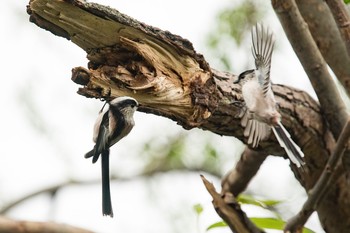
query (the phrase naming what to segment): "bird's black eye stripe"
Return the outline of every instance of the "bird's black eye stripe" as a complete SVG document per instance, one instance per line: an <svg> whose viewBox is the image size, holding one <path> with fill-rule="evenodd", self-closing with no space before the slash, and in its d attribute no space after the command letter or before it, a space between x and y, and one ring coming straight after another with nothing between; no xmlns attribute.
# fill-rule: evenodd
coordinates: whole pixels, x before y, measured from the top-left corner
<svg viewBox="0 0 350 233"><path fill-rule="evenodd" d="M122 108L129 106L133 107L138 106L137 102L131 99L126 99L128 100L125 100L119 103L118 105Z"/></svg>
<svg viewBox="0 0 350 233"><path fill-rule="evenodd" d="M245 78L247 74L253 73L254 72L253 68L252 70L248 70L244 72L243 72L238 76L237 80L232 83L236 84L240 82L240 80L241 80Z"/></svg>
<svg viewBox="0 0 350 233"><path fill-rule="evenodd" d="M252 69L250 70L248 70L240 74L238 78L241 79L245 78L246 75L254 72L254 70Z"/></svg>

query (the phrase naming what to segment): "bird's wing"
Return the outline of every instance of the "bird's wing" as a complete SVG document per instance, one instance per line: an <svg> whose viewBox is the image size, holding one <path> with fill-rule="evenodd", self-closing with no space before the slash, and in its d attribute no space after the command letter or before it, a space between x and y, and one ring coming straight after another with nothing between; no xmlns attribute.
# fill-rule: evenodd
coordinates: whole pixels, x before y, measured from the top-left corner
<svg viewBox="0 0 350 233"><path fill-rule="evenodd" d="M109 148L108 142L109 130L109 122L108 111L107 111L103 113L102 117L101 122L98 128L98 133L95 146L94 149L93 159L93 163L94 163L98 160L99 156L103 150Z"/></svg>
<svg viewBox="0 0 350 233"><path fill-rule="evenodd" d="M115 134L118 132L118 127L120 130L119 123L120 125L120 120L118 119L122 116L116 116L114 112L113 114L113 110L112 107L108 113L108 123L109 121L108 129L109 127L109 132L111 132L110 138L115 138L119 136ZM120 134L120 133L121 132L117 133Z"/></svg>
<svg viewBox="0 0 350 233"><path fill-rule="evenodd" d="M274 41L273 34L266 28L261 25L257 24L252 31L252 53L254 57L257 73L259 83L262 87L264 96L266 96L267 92L271 87L270 75L271 59L272 54L274 45Z"/></svg>
<svg viewBox="0 0 350 233"><path fill-rule="evenodd" d="M251 116L248 115L253 114L248 111L246 111L245 115L242 117L241 124L245 129L244 132L244 136L249 138L248 139L247 143L253 147L254 148L258 146L260 141L265 140L270 134L271 127L265 123L261 122L250 117Z"/></svg>
<svg viewBox="0 0 350 233"><path fill-rule="evenodd" d="M109 132L111 132L109 136L109 145L111 146L118 142L118 141L126 135L124 133L125 129L125 119L123 114L119 111L113 108L110 108L109 115Z"/></svg>
<svg viewBox="0 0 350 233"><path fill-rule="evenodd" d="M96 143L98 136L100 132L100 128L103 118L103 117L108 110L108 109L103 111L103 109L100 110L102 111L100 111L98 116L95 122L93 132L93 141Z"/></svg>

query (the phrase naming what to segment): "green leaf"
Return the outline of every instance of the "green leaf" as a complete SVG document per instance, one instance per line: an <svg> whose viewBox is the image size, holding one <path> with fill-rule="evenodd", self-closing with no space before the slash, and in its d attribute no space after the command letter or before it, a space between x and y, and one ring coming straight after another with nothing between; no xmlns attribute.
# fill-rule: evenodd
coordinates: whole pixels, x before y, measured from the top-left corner
<svg viewBox="0 0 350 233"><path fill-rule="evenodd" d="M271 218L250 218L251 221L260 228L266 228L270 229L283 230L284 224L285 226L285 221L279 219Z"/></svg>
<svg viewBox="0 0 350 233"><path fill-rule="evenodd" d="M280 219L272 218L250 218L250 219L257 227L266 229L283 230L284 226L285 226L286 222ZM212 229L224 227L227 227L227 224L223 221L219 221L221 222L217 222L209 226L206 230L207 231L211 230ZM304 227L303 229L303 233L317 233L308 228Z"/></svg>
<svg viewBox="0 0 350 233"><path fill-rule="evenodd" d="M206 230L207 231L211 230L212 229L223 227L227 227L227 224L223 221L219 221L221 222L217 222L210 225Z"/></svg>
<svg viewBox="0 0 350 233"><path fill-rule="evenodd" d="M241 194L240 194L237 199L237 201L243 204L249 204L258 206L263 208L267 208L272 207L276 205L281 203L283 201L273 200L259 200L249 195Z"/></svg>
<svg viewBox="0 0 350 233"><path fill-rule="evenodd" d="M201 204L197 204L193 206L193 208L197 214L198 215L199 215L203 212L203 208Z"/></svg>
<svg viewBox="0 0 350 233"><path fill-rule="evenodd" d="M272 218L250 218L250 219L254 224L260 228L274 229L277 230L283 230L284 226L285 226L286 222L280 219ZM304 227L303 229L303 233L316 233L310 229Z"/></svg>
<svg viewBox="0 0 350 233"><path fill-rule="evenodd" d="M350 0L344 0L345 5L346 4L349 4L350 2Z"/></svg>
<svg viewBox="0 0 350 233"><path fill-rule="evenodd" d="M303 229L303 233L317 233L308 228L304 227Z"/></svg>

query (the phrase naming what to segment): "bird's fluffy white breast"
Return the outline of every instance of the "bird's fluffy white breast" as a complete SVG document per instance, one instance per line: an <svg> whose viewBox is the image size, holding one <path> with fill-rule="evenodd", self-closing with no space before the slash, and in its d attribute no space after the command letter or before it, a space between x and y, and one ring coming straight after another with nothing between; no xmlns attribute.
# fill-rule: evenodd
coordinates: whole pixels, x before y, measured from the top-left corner
<svg viewBox="0 0 350 233"><path fill-rule="evenodd" d="M256 117L265 122L269 120L267 119L272 116L272 114L276 112L276 103L271 89L270 89L267 94L264 98L263 91L263 90L260 84L257 79L253 79L248 81L242 86L242 94L246 105L249 110L254 113Z"/></svg>
<svg viewBox="0 0 350 233"><path fill-rule="evenodd" d="M258 79L251 79L253 80L246 81L242 87L242 94L247 107L248 107L248 109L252 111L257 108L258 105L261 100L262 94L262 90L260 85L257 80Z"/></svg>

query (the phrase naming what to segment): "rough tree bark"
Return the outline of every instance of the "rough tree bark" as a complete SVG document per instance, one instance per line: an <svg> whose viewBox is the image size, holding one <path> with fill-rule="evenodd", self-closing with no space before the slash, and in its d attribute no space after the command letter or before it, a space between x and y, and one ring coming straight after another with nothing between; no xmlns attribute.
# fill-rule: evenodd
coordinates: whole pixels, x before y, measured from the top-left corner
<svg viewBox="0 0 350 233"><path fill-rule="evenodd" d="M77 92L86 97L109 99L113 97L127 95L136 98L140 104L140 111L170 118L186 129L197 127L220 135L233 136L245 141L238 116L241 109L242 97L240 87L232 83L237 77L232 74L218 71L210 67L202 55L196 53L190 42L169 32L141 23L115 10L96 4L75 0L31 0L28 6L31 21L54 34L68 39L86 51L89 61L88 68L79 67L72 69L72 81L83 86ZM303 150L309 173L299 173L294 165L290 165L296 177L307 191L311 189L320 175L335 144L334 138L326 118L323 117L320 105L305 92L281 85L273 85L273 90L279 103L284 124L296 142ZM350 192L348 180L341 167L337 171L341 174L317 210L324 228L328 232L346 232L350 227ZM237 195L242 192L256 172L267 155L285 156L284 152L272 135L268 140L260 145L256 151L246 150L235 174L229 174L225 179L223 185L223 193L231 192ZM347 70L344 74L345 83L348 76ZM237 184L237 177L243 177Z"/></svg>
<svg viewBox="0 0 350 233"><path fill-rule="evenodd" d="M333 18L332 14L325 1L321 0L310 0L306 1L300 0L296 0L299 9L301 14L307 25L319 49L327 63L335 74L337 78L341 83L344 87L348 95L350 91L350 58L347 52L346 46L342 40L340 32L337 28L336 23Z"/></svg>

